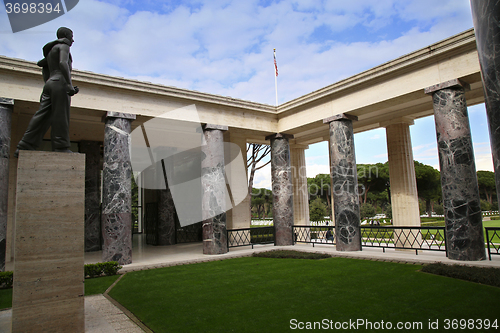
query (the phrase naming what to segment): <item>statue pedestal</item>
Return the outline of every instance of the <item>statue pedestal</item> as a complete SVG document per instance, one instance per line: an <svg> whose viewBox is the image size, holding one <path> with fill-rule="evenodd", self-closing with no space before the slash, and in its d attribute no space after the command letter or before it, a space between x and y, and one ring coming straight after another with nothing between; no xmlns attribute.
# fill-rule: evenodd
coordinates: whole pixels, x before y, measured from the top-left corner
<svg viewBox="0 0 500 333"><path fill-rule="evenodd" d="M85 154L76 154L33 151L21 151L18 160L15 228L15 251L12 320L12 332L68 332L77 333L85 331L84 312L84 220Z"/></svg>

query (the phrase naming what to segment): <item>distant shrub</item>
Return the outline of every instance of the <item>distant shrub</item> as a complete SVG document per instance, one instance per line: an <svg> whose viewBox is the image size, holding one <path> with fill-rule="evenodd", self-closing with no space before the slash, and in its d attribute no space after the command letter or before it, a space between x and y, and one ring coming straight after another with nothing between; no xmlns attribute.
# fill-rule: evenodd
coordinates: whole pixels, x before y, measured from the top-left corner
<svg viewBox="0 0 500 333"><path fill-rule="evenodd" d="M442 205L434 205L434 212L438 215L443 215L444 213L444 209Z"/></svg>
<svg viewBox="0 0 500 333"><path fill-rule="evenodd" d="M104 275L109 276L116 275L118 271L118 270L122 268L116 261L109 261L111 262L106 262L101 264L102 266L102 270L104 274Z"/></svg>
<svg viewBox="0 0 500 333"><path fill-rule="evenodd" d="M11 271L8 271L4 272L0 272L0 288L3 289L11 288L13 283L13 272Z"/></svg>
<svg viewBox="0 0 500 333"><path fill-rule="evenodd" d="M476 267L456 265L448 265L440 263L434 263L434 264L423 265L421 272L425 272L449 277L493 286L500 287L500 268L486 267Z"/></svg>
<svg viewBox="0 0 500 333"><path fill-rule="evenodd" d="M305 252L290 250L273 250L269 251L257 253L253 253L253 257L276 258L281 258L302 259L322 259L331 258L331 255L326 254L322 253L315 253Z"/></svg>
<svg viewBox="0 0 500 333"><path fill-rule="evenodd" d="M92 264L88 264L84 265L85 277L91 278L98 277L102 275L109 276L116 275L119 269L122 268L116 261L112 261L108 262Z"/></svg>
<svg viewBox="0 0 500 333"><path fill-rule="evenodd" d="M87 276L90 278L92 278L100 276L102 273L102 269L100 264L87 264L84 266L84 270L85 276Z"/></svg>

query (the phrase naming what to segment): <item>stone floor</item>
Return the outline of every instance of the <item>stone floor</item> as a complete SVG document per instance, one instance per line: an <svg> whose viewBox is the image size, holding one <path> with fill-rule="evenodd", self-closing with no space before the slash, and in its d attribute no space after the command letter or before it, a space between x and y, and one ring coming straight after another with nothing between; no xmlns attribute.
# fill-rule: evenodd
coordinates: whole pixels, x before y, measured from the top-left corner
<svg viewBox="0 0 500 333"><path fill-rule="evenodd" d="M459 264L489 267L500 267L500 255L492 256L492 261L465 262L448 260L444 252L430 251L420 251L417 256L414 250L394 250L386 249L385 254L381 248L365 248L359 252L337 252L335 246L326 244L316 244L313 248L312 244L298 244L294 246L282 247L275 247L271 245L256 245L253 249L249 246L230 249L228 253L221 255L202 255L202 243L191 243L157 247L145 245L144 235L135 235L133 249L133 263L122 268L120 272L127 272L190 263L210 261L251 255L252 253L274 249L291 249L305 251L328 253L334 256L351 258L419 264L437 262L442 262L448 264ZM98 333L131 332L145 332L139 326L103 295L85 296L86 332ZM10 332L11 310L0 311L0 332ZM101 252L94 252L85 254L85 263L93 263L101 261ZM8 263L7 270L12 270L12 263Z"/></svg>

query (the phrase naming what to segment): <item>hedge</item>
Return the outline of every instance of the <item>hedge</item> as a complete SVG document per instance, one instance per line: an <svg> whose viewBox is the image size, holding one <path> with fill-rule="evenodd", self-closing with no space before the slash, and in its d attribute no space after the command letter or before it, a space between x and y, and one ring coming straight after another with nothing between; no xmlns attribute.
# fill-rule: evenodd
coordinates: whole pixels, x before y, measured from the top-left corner
<svg viewBox="0 0 500 333"><path fill-rule="evenodd" d="M111 261L109 262L100 263L94 264L88 264L84 265L84 273L86 278L92 278L102 276L100 275L108 276L117 275L118 270L122 268L116 261ZM7 271L5 272L0 272L0 289L4 289L11 288L13 283L13 271Z"/></svg>

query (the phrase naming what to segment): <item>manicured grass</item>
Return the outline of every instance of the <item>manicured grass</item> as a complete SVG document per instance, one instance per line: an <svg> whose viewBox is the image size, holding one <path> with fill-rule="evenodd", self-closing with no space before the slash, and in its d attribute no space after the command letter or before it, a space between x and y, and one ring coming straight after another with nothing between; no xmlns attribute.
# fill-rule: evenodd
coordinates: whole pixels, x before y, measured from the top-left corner
<svg viewBox="0 0 500 333"><path fill-rule="evenodd" d="M443 221L444 223L444 217L420 217L421 223L428 222Z"/></svg>
<svg viewBox="0 0 500 333"><path fill-rule="evenodd" d="M0 310L12 307L12 288L8 288L10 289L0 289Z"/></svg>
<svg viewBox="0 0 500 333"><path fill-rule="evenodd" d="M118 279L120 275L115 275L113 276L107 276L90 279L85 279L85 296L104 293L114 282ZM7 289L0 289L0 309L11 308L12 306L12 288Z"/></svg>
<svg viewBox="0 0 500 333"><path fill-rule="evenodd" d="M214 262L171 267L126 274L109 294L131 311L155 332L284 332L290 330L290 320L315 322L327 319L340 322L359 319L381 322L419 321L426 328L429 321L439 319L441 324L445 318L469 319L486 318L493 320L498 317L497 305L500 294L499 288L418 272L421 266L340 258L331 258L322 260L278 259L247 257Z"/></svg>
<svg viewBox="0 0 500 333"><path fill-rule="evenodd" d="M113 276L105 276L96 278L88 279L85 280L85 296L93 295L98 294L102 294L121 276L119 275L115 275Z"/></svg>

